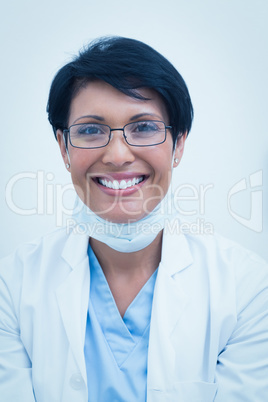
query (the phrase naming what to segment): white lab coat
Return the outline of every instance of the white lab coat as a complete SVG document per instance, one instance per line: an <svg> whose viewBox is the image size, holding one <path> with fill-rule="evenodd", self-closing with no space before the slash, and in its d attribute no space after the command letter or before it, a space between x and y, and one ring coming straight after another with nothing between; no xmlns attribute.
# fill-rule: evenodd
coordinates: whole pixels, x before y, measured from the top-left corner
<svg viewBox="0 0 268 402"><path fill-rule="evenodd" d="M165 228L163 239L162 257L155 286L151 322L148 357L147 402L237 402L268 402L268 269L265 263L253 254L218 236L172 234ZM0 273L0 402L87 402L87 380L84 353L84 343L88 305L90 277L87 252L88 236L71 233L67 235L63 228L37 241L20 247L16 253L2 260Z"/></svg>

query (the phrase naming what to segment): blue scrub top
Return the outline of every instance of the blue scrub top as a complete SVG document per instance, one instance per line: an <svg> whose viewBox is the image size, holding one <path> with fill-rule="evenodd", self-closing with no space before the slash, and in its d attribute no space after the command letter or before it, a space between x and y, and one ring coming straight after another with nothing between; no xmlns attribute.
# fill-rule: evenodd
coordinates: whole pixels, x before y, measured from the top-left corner
<svg viewBox="0 0 268 402"><path fill-rule="evenodd" d="M146 402L147 370L147 361L151 312L154 287L157 274L157 270L152 275L129 306L122 318L118 310L114 299L102 270L97 259L89 245L88 254L89 258L91 283L84 352L86 362L88 386L88 402Z"/></svg>

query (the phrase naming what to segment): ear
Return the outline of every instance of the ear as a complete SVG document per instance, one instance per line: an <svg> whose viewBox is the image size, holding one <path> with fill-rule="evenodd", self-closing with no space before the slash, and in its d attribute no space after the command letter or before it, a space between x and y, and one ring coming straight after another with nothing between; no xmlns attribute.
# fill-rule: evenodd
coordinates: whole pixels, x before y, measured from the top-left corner
<svg viewBox="0 0 268 402"><path fill-rule="evenodd" d="M174 151L174 156L173 167L177 167L179 164L181 160L183 154L185 142L187 136L187 132L184 133L184 134L178 137Z"/></svg>
<svg viewBox="0 0 268 402"><path fill-rule="evenodd" d="M58 144L59 144L60 151L64 162L66 167L68 171L70 169L66 166L69 165L69 159L67 153L64 137L63 131L59 129L56 132Z"/></svg>

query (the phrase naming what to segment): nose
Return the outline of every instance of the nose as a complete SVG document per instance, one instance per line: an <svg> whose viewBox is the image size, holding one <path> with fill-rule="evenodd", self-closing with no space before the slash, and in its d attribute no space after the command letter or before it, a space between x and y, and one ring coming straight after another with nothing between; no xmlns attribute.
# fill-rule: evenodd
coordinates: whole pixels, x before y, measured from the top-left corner
<svg viewBox="0 0 268 402"><path fill-rule="evenodd" d="M104 152L102 160L106 164L112 164L117 167L123 166L125 164L133 162L135 159L135 157L130 146L127 144L123 136L123 130L113 130L111 133L111 138L109 144L104 148Z"/></svg>

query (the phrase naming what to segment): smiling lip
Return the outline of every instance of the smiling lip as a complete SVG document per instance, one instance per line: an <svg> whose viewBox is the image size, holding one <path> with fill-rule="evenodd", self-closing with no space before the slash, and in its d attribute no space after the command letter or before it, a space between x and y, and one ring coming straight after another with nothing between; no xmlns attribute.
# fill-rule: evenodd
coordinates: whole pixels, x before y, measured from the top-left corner
<svg viewBox="0 0 268 402"><path fill-rule="evenodd" d="M126 173L116 173L96 176L93 180L98 186L104 192L109 195L130 195L138 190L142 186L149 176L144 174L129 172L130 173L124 172Z"/></svg>

